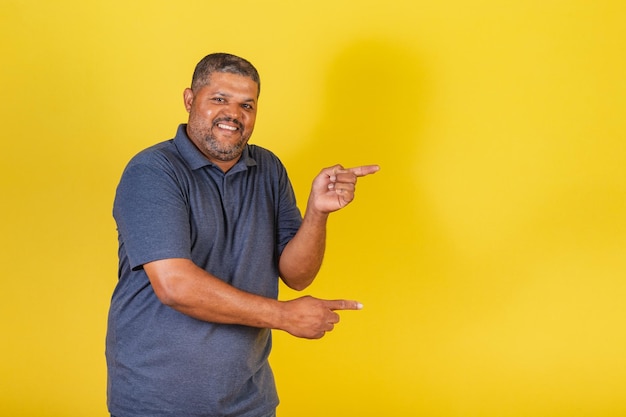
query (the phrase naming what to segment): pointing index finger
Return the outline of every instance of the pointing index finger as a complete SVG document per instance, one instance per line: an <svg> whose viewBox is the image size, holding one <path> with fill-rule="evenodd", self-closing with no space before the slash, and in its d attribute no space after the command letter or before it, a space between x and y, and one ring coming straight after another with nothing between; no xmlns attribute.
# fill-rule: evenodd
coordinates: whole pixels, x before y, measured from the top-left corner
<svg viewBox="0 0 626 417"><path fill-rule="evenodd" d="M354 174L358 177L362 177L368 175L373 174L380 170L380 166L378 165L366 165L362 166L350 168L346 170Z"/></svg>
<svg viewBox="0 0 626 417"><path fill-rule="evenodd" d="M352 300L326 300L327 307L331 310L335 311L336 310L360 310L364 307L360 302Z"/></svg>

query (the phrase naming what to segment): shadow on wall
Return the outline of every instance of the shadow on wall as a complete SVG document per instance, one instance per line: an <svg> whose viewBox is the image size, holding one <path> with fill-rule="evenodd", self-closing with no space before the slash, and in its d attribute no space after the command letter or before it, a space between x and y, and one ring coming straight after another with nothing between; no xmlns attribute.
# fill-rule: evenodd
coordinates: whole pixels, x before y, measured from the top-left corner
<svg viewBox="0 0 626 417"><path fill-rule="evenodd" d="M413 52L400 46L395 42L376 39L356 42L345 48L336 58L329 68L320 121L316 130L312 133L315 137L311 143L322 150L318 155L328 155L327 161L332 164L340 157L347 164L379 163L389 168L401 159L415 154L421 144L419 134L423 127L422 112L427 92L424 85L425 77L417 55Z"/></svg>
<svg viewBox="0 0 626 417"><path fill-rule="evenodd" d="M366 392L381 392L380 402L397 401L396 407L407 409L442 396L439 373L442 356L437 353L442 345L441 326L448 319L437 318L447 306L444 300L451 279L449 265L455 263L455 254L439 227L439 220L421 184L427 172L419 169L423 162L430 101L434 93L421 54L397 41L380 39L366 39L352 43L342 50L331 63L322 97L323 109L312 109L320 121L303 143L307 143L289 163L303 176L293 183L307 185L320 168L338 163L349 166L377 163L382 167L380 173L358 180L356 203L332 215L329 224L328 248L320 278L316 280L311 291L315 296L359 299L367 308L339 334L350 333L353 337L333 346L333 355L349 357L359 370L365 364L377 363L376 372L367 374ZM300 203L307 202L308 188L297 193ZM389 387L405 386L407 391L397 390L391 394ZM361 403L372 400L354 392ZM355 348L363 342L366 337L366 348Z"/></svg>
<svg viewBox="0 0 626 417"><path fill-rule="evenodd" d="M429 96L427 76L416 52L396 41L376 38L360 40L347 46L330 65L318 124L311 134L313 140L307 140L308 148L303 149L291 162L302 172L310 173L311 178L322 167L340 163L346 167L377 163L382 166L381 171L374 176L361 179L357 187L357 200L354 205L335 214L330 226L332 245L341 245L341 257L362 264L368 279L379 280L381 275L390 277L394 274L418 274L432 258L428 252L442 245L433 243L442 236L429 230L433 224L432 216L418 185L416 164L420 163L423 130L426 122L424 112Z"/></svg>

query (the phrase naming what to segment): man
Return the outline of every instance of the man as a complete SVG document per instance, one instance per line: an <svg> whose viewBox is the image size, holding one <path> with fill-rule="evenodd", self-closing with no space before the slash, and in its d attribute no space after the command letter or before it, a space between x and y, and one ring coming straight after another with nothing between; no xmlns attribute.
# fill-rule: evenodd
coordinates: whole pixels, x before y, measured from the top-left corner
<svg viewBox="0 0 626 417"><path fill-rule="evenodd" d="M321 265L325 247L327 215L352 202L357 178L378 171L375 165L346 169L339 165L321 170L314 180L304 216L300 215L286 170L276 156L261 147L247 144L255 124L260 84L258 71L243 58L221 53L208 55L197 64L190 87L183 92L184 104L189 114L188 123L179 127L175 138L142 151L128 163L117 190L113 213L117 223L119 239L119 280L112 297L107 333L108 403L110 413L115 417L216 416L262 417L274 415L278 400L268 357L271 347L271 329L279 329L302 338L320 338L340 320L335 310L362 308L358 302L349 300L323 300L307 296L288 301L278 301L278 276L290 287L301 291L313 281Z"/></svg>

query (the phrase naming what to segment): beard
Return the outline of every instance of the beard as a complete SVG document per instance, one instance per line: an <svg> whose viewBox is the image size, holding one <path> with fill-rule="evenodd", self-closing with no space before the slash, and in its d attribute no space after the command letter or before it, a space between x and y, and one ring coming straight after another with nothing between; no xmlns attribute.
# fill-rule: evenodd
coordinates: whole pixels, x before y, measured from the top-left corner
<svg viewBox="0 0 626 417"><path fill-rule="evenodd" d="M236 120L222 118L214 120L212 124L202 123L194 123L190 120L187 128L189 136L202 153L209 159L224 162L232 161L240 157L247 143L251 133L245 132L243 124ZM222 132L216 125L220 122L229 122L237 124L238 130L231 134ZM222 140L218 136L226 136Z"/></svg>

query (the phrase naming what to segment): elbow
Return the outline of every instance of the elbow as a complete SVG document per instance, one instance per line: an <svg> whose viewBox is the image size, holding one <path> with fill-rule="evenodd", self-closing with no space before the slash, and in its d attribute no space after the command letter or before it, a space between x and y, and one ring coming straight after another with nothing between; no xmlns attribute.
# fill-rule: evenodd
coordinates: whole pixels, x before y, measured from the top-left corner
<svg viewBox="0 0 626 417"><path fill-rule="evenodd" d="M290 277L281 275L282 281L291 289L297 291L302 291L310 286L316 276L310 276Z"/></svg>
<svg viewBox="0 0 626 417"><path fill-rule="evenodd" d="M280 258L279 267L279 274L284 283L290 288L297 291L301 291L309 287L316 277L321 267L321 258L319 262L308 262L300 260L296 261L290 258L284 256Z"/></svg>
<svg viewBox="0 0 626 417"><path fill-rule="evenodd" d="M181 300L184 298L185 288L185 280L180 279L181 273L180 268L176 268L171 265L173 261L158 261L144 265L144 269L149 279L152 288L156 296L163 304L171 307L175 307L181 304Z"/></svg>
<svg viewBox="0 0 626 417"><path fill-rule="evenodd" d="M294 284L296 285L287 284L287 286L291 289L299 292L304 290L309 287L310 283L308 284Z"/></svg>
<svg viewBox="0 0 626 417"><path fill-rule="evenodd" d="M151 285L156 296L160 302L167 306L172 307L177 306L179 297L177 293L176 286L171 284L168 279L160 279L150 279Z"/></svg>
<svg viewBox="0 0 626 417"><path fill-rule="evenodd" d="M305 290L311 284L303 284L291 285L287 284L290 289L294 290L299 292Z"/></svg>

